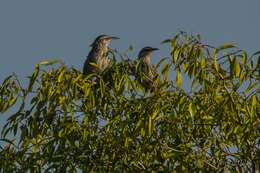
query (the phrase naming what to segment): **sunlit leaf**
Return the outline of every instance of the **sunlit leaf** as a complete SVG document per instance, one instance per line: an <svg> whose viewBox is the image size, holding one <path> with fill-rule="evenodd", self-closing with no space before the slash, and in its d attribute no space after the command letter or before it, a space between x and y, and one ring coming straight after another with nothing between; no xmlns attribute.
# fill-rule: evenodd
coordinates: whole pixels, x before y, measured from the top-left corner
<svg viewBox="0 0 260 173"><path fill-rule="evenodd" d="M162 40L161 44L170 43L172 41L169 39L167 39L163 41Z"/></svg>
<svg viewBox="0 0 260 173"><path fill-rule="evenodd" d="M52 65L58 63L60 63L60 60L44 60L46 61L42 61L38 64L43 65L47 65L45 66L49 65Z"/></svg>
<svg viewBox="0 0 260 173"><path fill-rule="evenodd" d="M153 121L152 116L149 116L148 129L148 135L151 136L153 128Z"/></svg>
<svg viewBox="0 0 260 173"><path fill-rule="evenodd" d="M181 73L178 69L176 72L176 83L177 87L181 87L182 83L182 80Z"/></svg>
<svg viewBox="0 0 260 173"><path fill-rule="evenodd" d="M163 67L162 72L162 74L164 78L164 80L167 80L168 78L170 66L171 65L167 64Z"/></svg>
<svg viewBox="0 0 260 173"><path fill-rule="evenodd" d="M226 43L228 44L225 44L217 48L217 52L227 49L236 48L236 46L232 44Z"/></svg>
<svg viewBox="0 0 260 173"><path fill-rule="evenodd" d="M195 107L193 103L190 103L189 106L189 112L191 117L194 118L195 114Z"/></svg>
<svg viewBox="0 0 260 173"><path fill-rule="evenodd" d="M242 57L242 63L245 64L247 63L247 53L245 52L243 52Z"/></svg>
<svg viewBox="0 0 260 173"><path fill-rule="evenodd" d="M181 49L177 49L174 51L173 58L173 63L176 63L179 58L180 52L181 54Z"/></svg>
<svg viewBox="0 0 260 173"><path fill-rule="evenodd" d="M252 107L255 108L256 108L257 103L257 99L255 95L252 97Z"/></svg>
<svg viewBox="0 0 260 173"><path fill-rule="evenodd" d="M39 65L40 64L36 64L34 73L33 74L30 78L29 86L28 87L27 92L30 92L32 89L37 77L38 77L40 68Z"/></svg>
<svg viewBox="0 0 260 173"><path fill-rule="evenodd" d="M217 58L218 57L214 56L214 66L216 71L218 72L219 70L219 64L217 60Z"/></svg>
<svg viewBox="0 0 260 173"><path fill-rule="evenodd" d="M237 63L235 63L235 71L236 73L235 72L236 77L239 77L239 75L241 71L240 65L237 61Z"/></svg>
<svg viewBox="0 0 260 173"><path fill-rule="evenodd" d="M206 59L204 58L202 58L201 63L201 67L203 70L206 66Z"/></svg>
<svg viewBox="0 0 260 173"><path fill-rule="evenodd" d="M99 83L100 85L101 98L102 97L104 97L105 93L105 85L103 80L101 79Z"/></svg>
<svg viewBox="0 0 260 173"><path fill-rule="evenodd" d="M58 81L59 82L60 82L65 79L64 78L65 71L64 70L59 74Z"/></svg>

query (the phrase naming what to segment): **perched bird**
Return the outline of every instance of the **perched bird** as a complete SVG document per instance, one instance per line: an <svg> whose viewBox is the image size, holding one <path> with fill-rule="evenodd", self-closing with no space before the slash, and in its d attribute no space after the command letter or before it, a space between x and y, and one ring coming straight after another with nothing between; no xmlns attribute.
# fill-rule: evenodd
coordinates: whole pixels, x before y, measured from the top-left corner
<svg viewBox="0 0 260 173"><path fill-rule="evenodd" d="M144 47L139 53L138 55L139 65L137 77L138 80L146 90L150 90L153 91L156 89L155 80L156 79L158 75L155 66L151 63L152 53L154 51L159 50L158 48L146 47Z"/></svg>
<svg viewBox="0 0 260 173"><path fill-rule="evenodd" d="M106 69L110 67L111 65L110 59L108 58L109 48L108 46L113 39L120 39L117 37L106 35L99 35L95 40L90 46L92 47L91 51L90 51L84 64L83 70L83 74L85 75L96 72L102 72Z"/></svg>

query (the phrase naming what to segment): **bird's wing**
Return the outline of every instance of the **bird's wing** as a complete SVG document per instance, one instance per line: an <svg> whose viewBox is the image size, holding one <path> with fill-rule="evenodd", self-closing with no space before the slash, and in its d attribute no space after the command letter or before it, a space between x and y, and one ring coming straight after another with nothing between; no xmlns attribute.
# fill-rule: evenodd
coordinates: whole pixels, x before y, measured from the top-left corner
<svg viewBox="0 0 260 173"><path fill-rule="evenodd" d="M92 65L95 63L97 63L95 58L93 58L94 56L93 57L90 53L86 58L83 69L83 74L87 74L92 73L94 72L96 67Z"/></svg>
<svg viewBox="0 0 260 173"><path fill-rule="evenodd" d="M87 57L84 63L83 70L83 74L85 75L89 73L90 72L89 67L89 58Z"/></svg>
<svg viewBox="0 0 260 173"><path fill-rule="evenodd" d="M158 74L155 66L154 65L150 65L149 67L149 71L148 75L151 80L154 80L156 78Z"/></svg>

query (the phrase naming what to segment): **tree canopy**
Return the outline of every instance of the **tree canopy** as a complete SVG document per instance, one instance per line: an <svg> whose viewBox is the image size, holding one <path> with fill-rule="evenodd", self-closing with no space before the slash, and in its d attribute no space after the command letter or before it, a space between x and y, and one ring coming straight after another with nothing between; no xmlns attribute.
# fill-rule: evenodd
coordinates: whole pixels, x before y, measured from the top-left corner
<svg viewBox="0 0 260 173"><path fill-rule="evenodd" d="M259 169L260 159L260 105L259 101L260 75L260 51L251 55L231 44L226 44L216 47L203 43L199 35L194 36L181 33L172 38L161 42L169 47L169 57L163 59L156 65L159 75L155 80L156 90L150 91L145 90L135 77L129 71L129 63L123 60L114 62L112 68L101 74L93 74L85 76L77 69L67 67L54 61L46 61L36 64L34 72L30 76L26 86L14 75L7 77L0 86L0 111L2 115L8 117L1 131L0 148L0 171L6 172L111 172L253 172ZM184 89L183 77L192 83ZM115 57L124 59L124 54L115 53ZM134 70L138 71L138 62Z"/></svg>

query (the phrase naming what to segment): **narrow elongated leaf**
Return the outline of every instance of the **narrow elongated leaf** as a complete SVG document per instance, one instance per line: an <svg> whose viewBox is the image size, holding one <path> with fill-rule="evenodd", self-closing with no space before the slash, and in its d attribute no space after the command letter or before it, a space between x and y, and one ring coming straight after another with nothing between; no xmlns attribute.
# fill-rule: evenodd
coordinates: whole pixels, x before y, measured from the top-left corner
<svg viewBox="0 0 260 173"><path fill-rule="evenodd" d="M101 97L104 97L105 93L105 85L103 80L101 78L100 83L100 87Z"/></svg>
<svg viewBox="0 0 260 173"><path fill-rule="evenodd" d="M156 69L160 67L160 66L164 61L168 59L167 57L163 58L156 64Z"/></svg>
<svg viewBox="0 0 260 173"><path fill-rule="evenodd" d="M206 66L206 59L204 58L202 58L201 63L201 67L203 70Z"/></svg>
<svg viewBox="0 0 260 173"><path fill-rule="evenodd" d="M225 44L223 45L218 48L217 47L217 52L227 49L236 48L236 46L232 44L226 43L228 44Z"/></svg>
<svg viewBox="0 0 260 173"><path fill-rule="evenodd" d="M244 66L247 62L247 53L245 52L243 52L242 57L242 62Z"/></svg>
<svg viewBox="0 0 260 173"><path fill-rule="evenodd" d="M236 77L239 77L241 70L240 64L237 62L235 64L235 73Z"/></svg>
<svg viewBox="0 0 260 173"><path fill-rule="evenodd" d="M252 107L256 108L257 103L257 99L255 95L252 97Z"/></svg>
<svg viewBox="0 0 260 173"><path fill-rule="evenodd" d="M177 87L181 87L182 83L182 79L180 70L177 70L176 73L176 83Z"/></svg>
<svg viewBox="0 0 260 173"><path fill-rule="evenodd" d="M256 52L251 56L260 55L260 51L258 51Z"/></svg>
<svg viewBox="0 0 260 173"><path fill-rule="evenodd" d="M216 71L218 72L219 70L219 64L217 60L217 56L214 56L214 66Z"/></svg>
<svg viewBox="0 0 260 173"><path fill-rule="evenodd" d="M176 63L179 58L180 52L181 54L181 49L177 49L174 51L173 58L173 63Z"/></svg>
<svg viewBox="0 0 260 173"><path fill-rule="evenodd" d="M164 80L167 80L168 78L170 66L171 65L167 64L163 67L162 72L162 73Z"/></svg>
<svg viewBox="0 0 260 173"><path fill-rule="evenodd" d="M60 61L60 60L44 60L46 61L42 61L38 64L42 65L46 65L44 66L51 65L61 62Z"/></svg>
<svg viewBox="0 0 260 173"><path fill-rule="evenodd" d="M64 81L64 77L65 71L64 70L59 74L58 80L59 84L63 79Z"/></svg>
<svg viewBox="0 0 260 173"><path fill-rule="evenodd" d="M27 92L30 92L32 89L37 77L38 77L40 68L38 63L37 65L36 63L35 69L33 74L30 78L29 87L28 85Z"/></svg>
<svg viewBox="0 0 260 173"><path fill-rule="evenodd" d="M194 118L195 114L195 107L193 103L190 103L189 106L189 112L192 118Z"/></svg>
<svg viewBox="0 0 260 173"><path fill-rule="evenodd" d="M152 133L152 129L153 127L152 128L153 124L152 116L149 116L148 129L148 133L150 137Z"/></svg>

